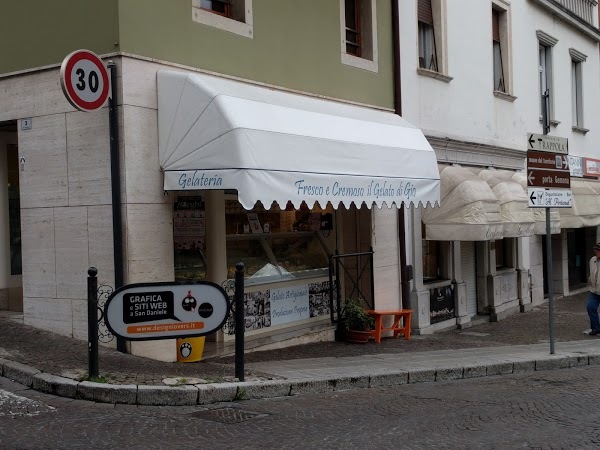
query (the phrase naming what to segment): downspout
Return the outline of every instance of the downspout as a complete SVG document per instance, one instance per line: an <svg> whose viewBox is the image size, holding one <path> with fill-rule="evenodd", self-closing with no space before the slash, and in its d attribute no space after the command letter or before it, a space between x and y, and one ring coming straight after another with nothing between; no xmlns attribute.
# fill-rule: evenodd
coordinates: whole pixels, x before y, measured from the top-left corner
<svg viewBox="0 0 600 450"><path fill-rule="evenodd" d="M399 16L399 8L398 4L399 0L391 0L392 12L392 27L393 69L393 88L394 106L395 114L402 116L401 78L400 41ZM399 207L398 216L399 254L400 262L401 288L402 308L409 310L411 306L408 274L406 260L405 208L404 203Z"/></svg>

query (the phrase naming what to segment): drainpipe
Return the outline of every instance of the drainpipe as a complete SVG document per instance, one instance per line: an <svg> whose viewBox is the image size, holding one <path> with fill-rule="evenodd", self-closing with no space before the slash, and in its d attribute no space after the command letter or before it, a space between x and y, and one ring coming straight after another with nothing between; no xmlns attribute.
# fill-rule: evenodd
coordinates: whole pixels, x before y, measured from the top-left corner
<svg viewBox="0 0 600 450"><path fill-rule="evenodd" d="M399 14L399 0L391 0L392 14L393 79L393 85L394 107L395 113L400 116L402 115L401 78L400 45ZM411 306L410 298L409 283L406 258L405 213L406 209L403 203L399 208L398 221L400 263L401 285L402 307L409 310Z"/></svg>

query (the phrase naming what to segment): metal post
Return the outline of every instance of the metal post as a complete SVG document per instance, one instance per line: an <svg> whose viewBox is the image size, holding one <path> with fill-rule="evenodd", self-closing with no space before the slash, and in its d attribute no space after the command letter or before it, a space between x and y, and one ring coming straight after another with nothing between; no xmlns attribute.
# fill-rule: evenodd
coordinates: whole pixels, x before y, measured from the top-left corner
<svg viewBox="0 0 600 450"><path fill-rule="evenodd" d="M112 199L113 237L114 270L115 290L123 286L124 282L123 278L123 253L122 230L121 197L120 172L119 145L118 116L117 81L117 75L116 64L112 61L108 61L107 65L110 72L111 80L111 95L109 98L109 118L110 140L111 177ZM126 352L125 340L117 336L117 350L123 353Z"/></svg>
<svg viewBox="0 0 600 450"><path fill-rule="evenodd" d="M550 341L550 354L555 354L554 329L554 311L553 288L553 275L552 253L551 236L550 213L550 208L546 208L546 226L547 268L548 284L549 306L549 319Z"/></svg>
<svg viewBox="0 0 600 450"><path fill-rule="evenodd" d="M553 276L552 253L551 235L550 212L550 208L545 208L546 212L546 234L547 276L549 304L549 323L550 345L550 354L555 354L555 345L554 336L555 332L554 327L554 310L553 287ZM547 135L550 127L549 120L549 90L547 89L543 95L543 106L542 110L543 116L543 134Z"/></svg>
<svg viewBox="0 0 600 450"><path fill-rule="evenodd" d="M240 262L236 264L235 283L235 375L240 381L244 381L244 335L245 331L244 314L244 264Z"/></svg>
<svg viewBox="0 0 600 450"><path fill-rule="evenodd" d="M98 360L98 322L97 289L97 269L91 266L88 270L88 370L90 379L99 377Z"/></svg>

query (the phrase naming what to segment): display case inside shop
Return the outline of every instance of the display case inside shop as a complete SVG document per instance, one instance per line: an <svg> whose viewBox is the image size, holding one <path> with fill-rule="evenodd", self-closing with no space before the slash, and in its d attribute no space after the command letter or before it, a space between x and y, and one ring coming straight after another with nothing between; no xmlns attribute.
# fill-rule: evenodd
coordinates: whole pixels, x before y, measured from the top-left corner
<svg viewBox="0 0 600 450"><path fill-rule="evenodd" d="M268 210L259 205L251 211L244 210L236 200L226 200L227 253L228 278L233 278L235 274L235 265L239 262L243 262L245 266L246 285L291 280L301 278L328 276L328 253L325 240L333 228L332 214L325 210L302 208L296 211L292 207L282 211L276 207Z"/></svg>
<svg viewBox="0 0 600 450"><path fill-rule="evenodd" d="M244 262L245 268L246 284L254 284L290 280L301 278L328 276L328 256L324 246L316 232L294 232L288 233L268 234L270 233L233 235L227 236L227 252L228 278L235 278L235 267L238 262Z"/></svg>

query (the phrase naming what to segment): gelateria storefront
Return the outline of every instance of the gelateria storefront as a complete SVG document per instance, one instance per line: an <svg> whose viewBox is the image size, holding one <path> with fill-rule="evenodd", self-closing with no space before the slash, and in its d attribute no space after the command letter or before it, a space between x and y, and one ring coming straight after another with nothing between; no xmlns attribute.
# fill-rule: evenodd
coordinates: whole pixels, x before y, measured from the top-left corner
<svg viewBox="0 0 600 450"><path fill-rule="evenodd" d="M159 155L165 190L173 200L173 223L175 276L177 280L208 280L227 286L234 276L236 262L245 264L245 313L248 338L274 343L283 336L300 336L323 329L331 329L331 307L330 284L329 261L333 252L354 251L370 246L372 233L380 226L371 208L396 208L401 205L432 205L439 201L439 175L434 152L420 130L392 113L274 90L241 82L195 73L161 71L157 73L159 130ZM228 322L212 339L225 344L233 340L233 324ZM392 292L395 297L400 307L399 292Z"/></svg>

